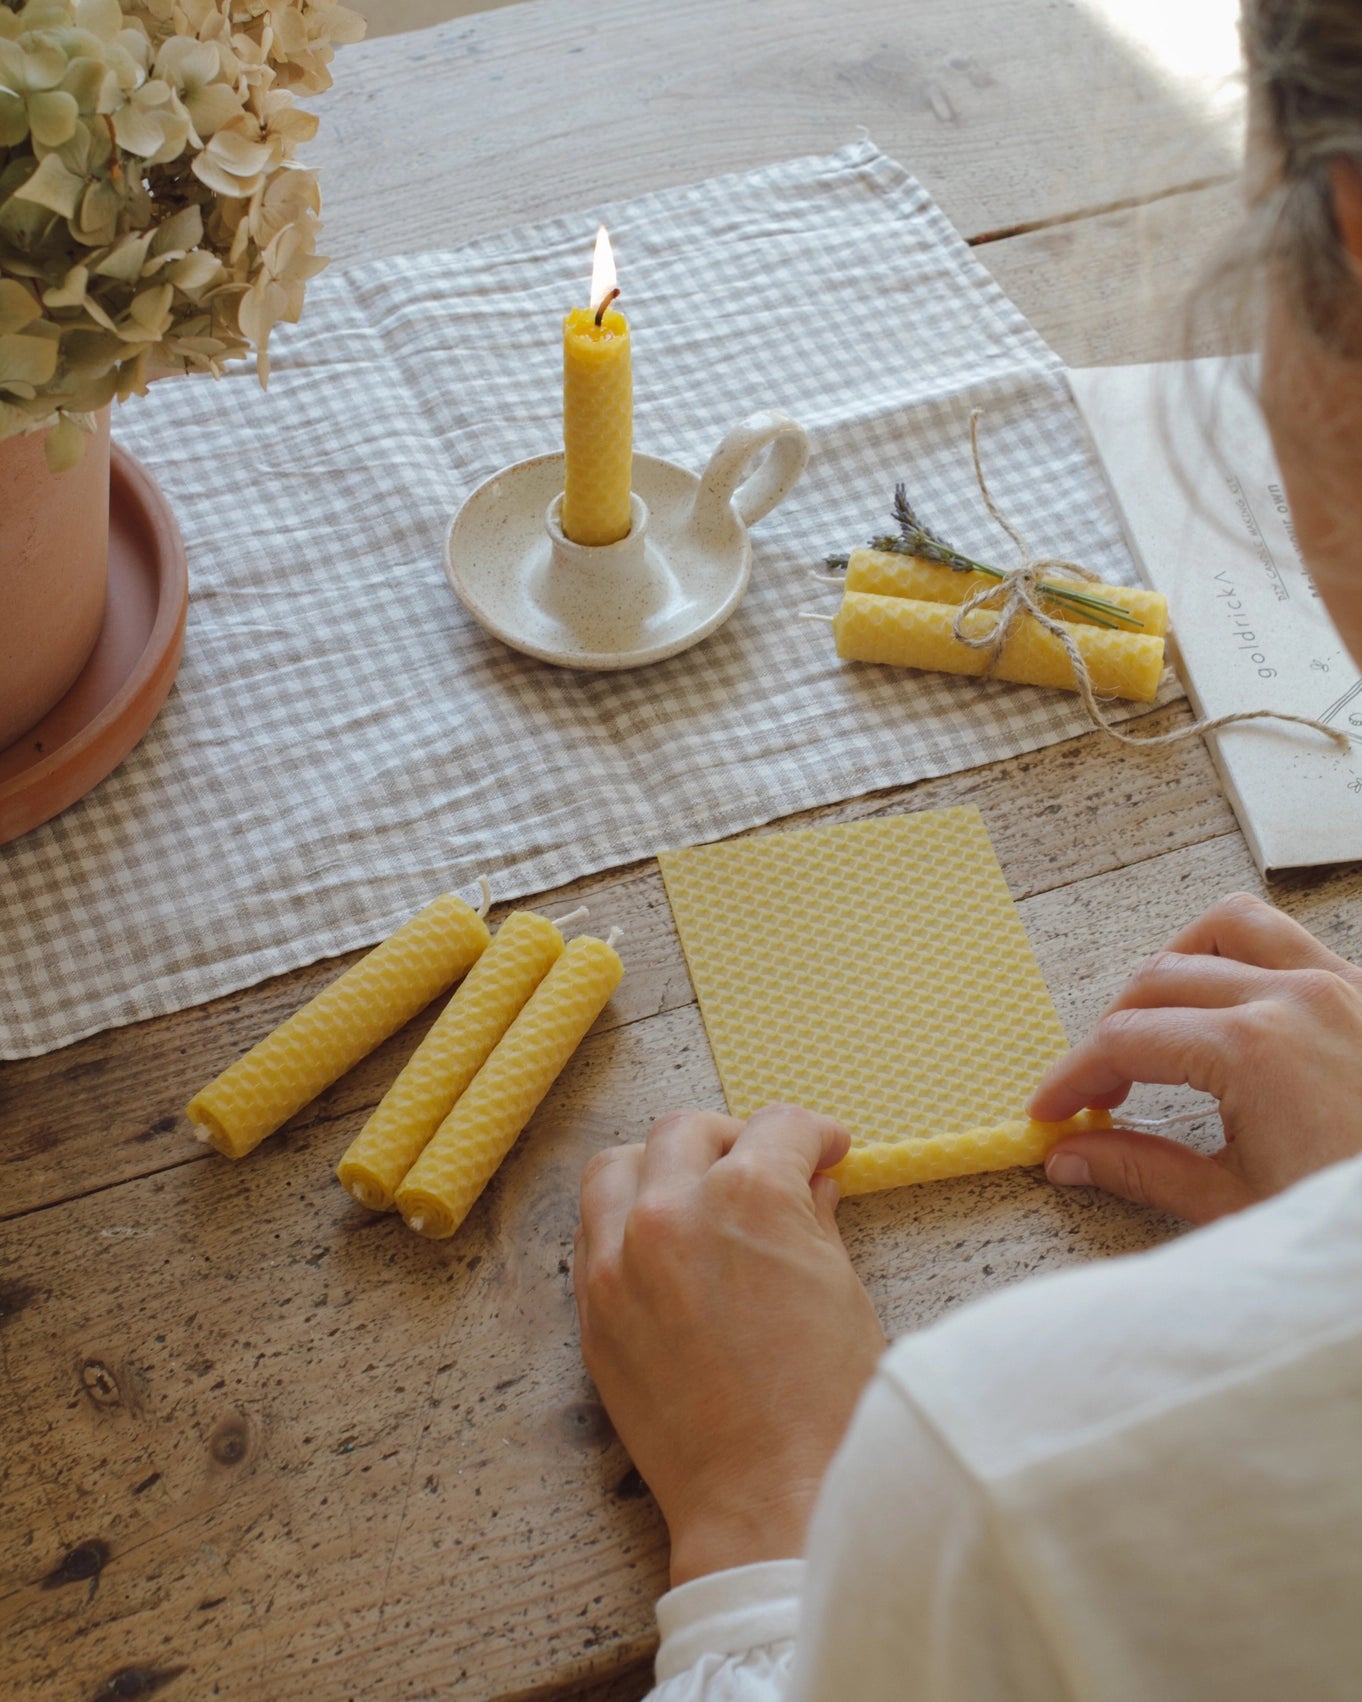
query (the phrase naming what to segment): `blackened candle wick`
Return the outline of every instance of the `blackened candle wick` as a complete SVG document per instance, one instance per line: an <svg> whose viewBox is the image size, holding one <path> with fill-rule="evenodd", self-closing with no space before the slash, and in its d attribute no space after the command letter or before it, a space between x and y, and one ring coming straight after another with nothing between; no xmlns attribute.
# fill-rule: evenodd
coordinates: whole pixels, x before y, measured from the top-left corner
<svg viewBox="0 0 1362 1702"><path fill-rule="evenodd" d="M606 296L595 313L595 326L602 327L604 314L609 306L621 295L620 287L614 287Z"/></svg>

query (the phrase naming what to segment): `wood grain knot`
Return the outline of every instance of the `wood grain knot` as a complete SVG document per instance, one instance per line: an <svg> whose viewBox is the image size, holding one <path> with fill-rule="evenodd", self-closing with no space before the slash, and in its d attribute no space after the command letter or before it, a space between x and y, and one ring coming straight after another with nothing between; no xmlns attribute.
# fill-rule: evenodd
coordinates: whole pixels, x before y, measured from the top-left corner
<svg viewBox="0 0 1362 1702"><path fill-rule="evenodd" d="M209 1450L212 1457L218 1464L228 1467L240 1465L249 1455L251 1438L249 1421L240 1413L232 1413L220 1420L209 1437Z"/></svg>
<svg viewBox="0 0 1362 1702"><path fill-rule="evenodd" d="M128 1138L130 1142L144 1144L176 1129L179 1122L178 1114L165 1114Z"/></svg>
<svg viewBox="0 0 1362 1702"><path fill-rule="evenodd" d="M83 1360L80 1370L81 1384L84 1393L96 1407L103 1409L114 1408L122 1403L122 1391L116 1374L104 1361L94 1358Z"/></svg>
<svg viewBox="0 0 1362 1702"><path fill-rule="evenodd" d="M645 1498L650 1494L648 1486L637 1469L631 1466L610 1492L616 1500L627 1501Z"/></svg>
<svg viewBox="0 0 1362 1702"><path fill-rule="evenodd" d="M64 1585L96 1579L110 1558L110 1550L104 1542L96 1539L84 1542L70 1549L56 1568L42 1580L43 1589L57 1588Z"/></svg>
<svg viewBox="0 0 1362 1702"><path fill-rule="evenodd" d="M37 1298L37 1290L27 1285L15 1283L13 1284L0 1284L0 1327L4 1326L10 1319L16 1316Z"/></svg>
<svg viewBox="0 0 1362 1702"><path fill-rule="evenodd" d="M584 1447L594 1447L610 1443L615 1437L614 1429L603 1407L599 1403L586 1401L571 1404L558 1414L557 1427L562 1435L572 1442Z"/></svg>
<svg viewBox="0 0 1362 1702"><path fill-rule="evenodd" d="M103 1682L94 1695L100 1700L116 1698L123 1702L149 1697L190 1669L186 1666L158 1669L133 1666L120 1669Z"/></svg>

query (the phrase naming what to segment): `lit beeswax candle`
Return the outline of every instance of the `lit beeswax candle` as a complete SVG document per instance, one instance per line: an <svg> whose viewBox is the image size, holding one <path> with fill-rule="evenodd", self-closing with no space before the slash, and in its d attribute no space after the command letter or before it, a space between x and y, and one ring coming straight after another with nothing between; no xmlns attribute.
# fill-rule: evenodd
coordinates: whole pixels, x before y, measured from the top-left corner
<svg viewBox="0 0 1362 1702"><path fill-rule="evenodd" d="M952 605L848 591L832 624L838 653L843 659L978 676L988 671L988 652L962 644L951 632L958 611ZM1087 665L1094 691L1100 697L1117 697L1143 702L1153 702L1163 673L1163 638L1064 623ZM1024 613L1017 617L993 673L997 679L1076 690L1072 664L1059 640ZM996 620L996 610L976 610L965 617L965 631L972 636L988 634Z"/></svg>
<svg viewBox="0 0 1362 1702"><path fill-rule="evenodd" d="M979 591L997 585L997 581L978 573L955 570L921 558L863 547L850 552L844 589L878 595L901 596L929 602L959 605ZM1107 601L1128 612L1132 622L1131 628L1149 636L1164 636L1168 629L1167 600L1162 594L1151 590L1068 578L1058 574L1045 576L1044 583ZM1042 607L1057 618L1069 623L1101 625L1108 616L1088 616L1070 605L1055 604L1042 596Z"/></svg>
<svg viewBox="0 0 1362 1702"><path fill-rule="evenodd" d="M632 481L632 387L629 328L623 314L609 307L619 292L608 237L603 226L598 232L589 309L574 309L564 318L564 415L565 489L561 515L562 530L569 540L582 545L607 545L623 539L631 530L630 497Z"/></svg>
<svg viewBox="0 0 1362 1702"><path fill-rule="evenodd" d="M422 1153L396 1192L396 1203L409 1227L429 1238L446 1238L456 1231L620 981L624 968L610 944L584 935L570 942Z"/></svg>
<svg viewBox="0 0 1362 1702"><path fill-rule="evenodd" d="M1051 1148L1067 1135L1113 1126L1109 1112L1088 1110L1058 1124L1022 1120L960 1133L894 1142L879 1141L856 1147L828 1173L837 1180L844 1195L863 1194L921 1182L964 1176L981 1172L1043 1163Z"/></svg>
<svg viewBox="0 0 1362 1702"><path fill-rule="evenodd" d="M341 1182L360 1203L374 1210L391 1211L399 1184L563 950L563 939L555 924L531 912L513 912L506 919L342 1158L336 1171Z"/></svg>
<svg viewBox="0 0 1362 1702"><path fill-rule="evenodd" d="M244 1156L466 972L489 942L489 933L481 917L457 896L446 894L432 902L194 1096L186 1109L198 1136L232 1159Z"/></svg>

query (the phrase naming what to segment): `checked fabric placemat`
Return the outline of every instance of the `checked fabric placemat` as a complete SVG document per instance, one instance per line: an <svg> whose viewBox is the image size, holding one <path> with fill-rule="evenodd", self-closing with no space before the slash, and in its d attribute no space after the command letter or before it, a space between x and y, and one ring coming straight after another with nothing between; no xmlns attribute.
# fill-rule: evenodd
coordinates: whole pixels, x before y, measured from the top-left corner
<svg viewBox="0 0 1362 1702"><path fill-rule="evenodd" d="M1009 563L1012 547L982 511L967 447L970 408L985 407L985 455L994 498L1037 548L1084 562L1105 578L1133 583L1135 571L1059 366L918 184L867 142L828 157L790 162L504 233L461 248L329 271L312 286L302 325L277 335L268 396L247 367L220 381L167 382L117 415L114 435L147 465L173 505L188 544L192 596L183 670L161 717L136 752L84 802L0 852L0 1057L39 1054L101 1029L172 1011L382 937L441 889L465 891L486 871L499 900L894 783L957 770L1073 736L1088 725L1075 699L1054 692L838 663L828 628L795 613L838 596L810 576L822 556L886 527L894 481L906 477L921 512L958 546ZM680 658L629 673L565 673L506 650L462 611L442 578L442 544L452 514L476 485L505 464L560 447L560 316L583 295L598 216L611 227L634 344L637 449L700 469L728 426L761 406L785 409L810 431L814 459L794 495L755 530L752 588L726 628Z"/></svg>

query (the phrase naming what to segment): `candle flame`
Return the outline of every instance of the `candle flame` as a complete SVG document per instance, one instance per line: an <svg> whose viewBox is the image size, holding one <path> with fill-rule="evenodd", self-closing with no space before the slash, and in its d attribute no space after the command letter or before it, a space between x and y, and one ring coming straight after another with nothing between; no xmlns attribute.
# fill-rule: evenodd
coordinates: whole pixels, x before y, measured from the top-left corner
<svg viewBox="0 0 1362 1702"><path fill-rule="evenodd" d="M606 228L602 224L598 229L594 253L590 301L590 310L595 313L616 286L617 274L611 246Z"/></svg>

